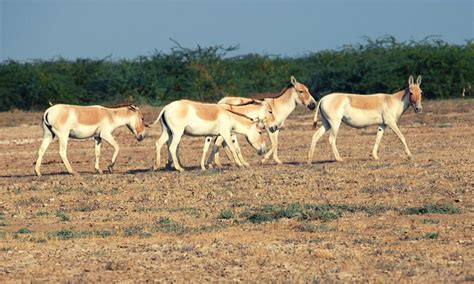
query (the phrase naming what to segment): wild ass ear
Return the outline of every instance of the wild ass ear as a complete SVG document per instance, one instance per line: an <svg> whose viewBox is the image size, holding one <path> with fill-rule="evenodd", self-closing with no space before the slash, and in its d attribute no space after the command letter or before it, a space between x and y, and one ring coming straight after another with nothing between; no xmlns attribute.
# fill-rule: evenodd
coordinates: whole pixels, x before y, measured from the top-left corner
<svg viewBox="0 0 474 284"><path fill-rule="evenodd" d="M132 104L133 105L128 106L128 110L129 109L133 111L138 111L139 110L138 107Z"/></svg>
<svg viewBox="0 0 474 284"><path fill-rule="evenodd" d="M421 76L420 74L417 78L416 83L418 85L420 85L422 80Z"/></svg>
<svg viewBox="0 0 474 284"><path fill-rule="evenodd" d="M295 88L297 85L297 81L294 76L291 76L290 79L291 83Z"/></svg>
<svg viewBox="0 0 474 284"><path fill-rule="evenodd" d="M414 81L414 79L412 75L411 74L408 80L408 82L409 86L413 85Z"/></svg>

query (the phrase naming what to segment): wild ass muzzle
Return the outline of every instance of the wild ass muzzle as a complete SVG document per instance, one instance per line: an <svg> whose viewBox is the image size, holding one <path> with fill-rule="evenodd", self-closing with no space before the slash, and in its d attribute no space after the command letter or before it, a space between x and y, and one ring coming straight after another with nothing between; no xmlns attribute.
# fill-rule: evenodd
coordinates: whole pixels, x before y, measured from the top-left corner
<svg viewBox="0 0 474 284"><path fill-rule="evenodd" d="M227 144L234 158L239 166L243 166L238 159L235 148L231 142L231 133L237 133L245 135L252 146L256 149L259 156L266 152L265 142L262 133L261 122L252 119L243 115L227 109L220 105L214 104L201 103L187 100L181 100L170 103L163 108L153 125L160 122L162 129L161 137L156 141L156 160L154 170L158 170L160 166L160 151L164 143L168 143L169 154L167 167L170 167L172 162L175 169L181 172L184 171L179 162L177 151L179 143L183 135L196 136L222 136L224 140Z"/></svg>
<svg viewBox="0 0 474 284"><path fill-rule="evenodd" d="M126 125L135 136L138 141L144 140L145 132L144 117L138 107L129 104L110 108L96 105L94 106L79 106L62 104L58 104L48 108L44 113L42 121L43 131L43 140L38 152L38 157L36 162L35 171L38 176L41 176L40 168L43 156L52 140L56 137L58 137L60 147L59 152L62 160L67 170L71 174L76 174L69 162L67 156L67 150L68 138L83 139L94 137L95 141L95 168L98 173L101 173L99 163L101 143L102 139L109 143L114 149L112 160L108 167L108 171L112 172L119 151L119 147L111 134L116 128Z"/></svg>
<svg viewBox="0 0 474 284"><path fill-rule="evenodd" d="M240 104L260 99L265 101L271 106L275 120L275 125L277 129L273 132L268 127L267 130L271 143L271 148L260 162L264 163L273 154L274 161L278 164L282 164L282 162L278 156L278 138L279 132L288 116L293 112L297 105L301 105L305 106L310 110L315 110L316 102L305 85L297 81L295 77L291 75L290 80L290 84L286 87L276 96L271 98L261 97L257 95L252 98L232 97L226 97L220 100L219 103L228 104ZM215 152L214 161L220 167L220 161L218 151L216 148L213 152ZM235 145L239 145L237 141Z"/></svg>
<svg viewBox="0 0 474 284"><path fill-rule="evenodd" d="M373 159L379 159L377 152L385 127L389 126L403 143L406 154L411 158L412 155L406 143L405 138L399 129L397 123L402 114L412 105L415 112L422 112L422 104L421 76L418 76L415 84L412 75L408 80L408 87L392 95L386 94L363 95L339 93L333 93L323 97L318 104L314 118L313 129L316 127L318 114L319 111L321 117L322 125L313 135L310 149L308 155L308 164L311 164L315 148L317 142L326 131L330 130L330 134L329 141L331 145L333 153L337 161L342 161L336 146L336 138L341 122L343 122L347 125L356 128L364 128L373 125L378 125L378 129L375 144L372 153Z"/></svg>

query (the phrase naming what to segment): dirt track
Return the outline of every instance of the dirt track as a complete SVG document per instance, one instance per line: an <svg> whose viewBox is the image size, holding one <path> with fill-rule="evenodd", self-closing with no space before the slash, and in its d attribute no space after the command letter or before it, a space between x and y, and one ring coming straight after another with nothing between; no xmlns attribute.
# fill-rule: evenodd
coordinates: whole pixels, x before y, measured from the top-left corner
<svg viewBox="0 0 474 284"><path fill-rule="evenodd" d="M258 165L259 158L246 144L243 148L244 155L251 164L250 168L240 169L227 166L218 170L199 171L198 166L203 139L186 137L182 142L180 155L187 172L149 171L154 161L154 143L158 137L159 127L148 130L148 137L139 144L125 128L115 133L121 150L114 174L94 175L94 149L92 140L70 142L68 155L74 169L81 173L77 176L66 175L58 153L58 143L52 143L44 159L42 179L33 175L33 165L41 139L40 113L0 113L0 281L24 279L72 281L131 280L201 281L218 280L288 280L292 281L363 280L397 282L400 278L412 281L474 281L473 219L474 157L474 100L425 102L423 114L414 114L411 109L401 118L400 127L415 158L406 160L401 143L391 130L386 131L379 150L380 161L373 160L370 155L375 137L375 128L359 130L342 127L338 137L338 148L345 162L335 163L326 136L317 144L315 161L311 166L305 163L311 137L312 114L301 108L291 115L280 135L279 154L285 165ZM101 167L106 165L112 154L111 146L104 146ZM149 122L156 118L159 109L146 108L146 117ZM316 205L324 208L317 212Z"/></svg>

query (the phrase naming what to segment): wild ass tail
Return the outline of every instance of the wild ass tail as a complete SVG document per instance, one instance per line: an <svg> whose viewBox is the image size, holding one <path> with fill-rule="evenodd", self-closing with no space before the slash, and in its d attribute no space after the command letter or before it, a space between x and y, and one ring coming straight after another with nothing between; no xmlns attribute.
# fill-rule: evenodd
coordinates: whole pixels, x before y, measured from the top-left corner
<svg viewBox="0 0 474 284"><path fill-rule="evenodd" d="M42 120L43 125L47 127L46 128L51 132L53 139L55 136L55 134L52 129L52 125L50 123L48 119L49 111L49 109L47 109L43 115Z"/></svg>
<svg viewBox="0 0 474 284"><path fill-rule="evenodd" d="M144 126L148 127L152 127L158 123L162 117L164 113L165 109L164 107L162 110L155 121L151 124L147 124Z"/></svg>
<svg viewBox="0 0 474 284"><path fill-rule="evenodd" d="M312 127L313 131L315 129L317 125L317 121L318 113L320 108L321 100L318 103L318 104L316 108L314 117Z"/></svg>

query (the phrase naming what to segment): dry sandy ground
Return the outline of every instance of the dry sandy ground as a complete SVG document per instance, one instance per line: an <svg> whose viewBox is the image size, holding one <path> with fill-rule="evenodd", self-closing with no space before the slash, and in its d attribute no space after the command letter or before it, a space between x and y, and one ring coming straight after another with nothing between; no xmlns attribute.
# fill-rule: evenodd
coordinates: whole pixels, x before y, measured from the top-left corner
<svg viewBox="0 0 474 284"><path fill-rule="evenodd" d="M343 127L339 133L338 148L345 162L335 163L325 135L318 145L315 160L311 166L305 163L311 137L312 113L301 108L292 114L280 136L280 157L285 163L259 165L259 158L247 144L242 150L253 166L242 169L226 166L222 169L202 171L197 168L203 139L185 137L180 153L187 172L149 171L154 161L154 144L160 132L159 127L148 130L148 138L137 143L126 128L115 132L121 150L114 174L95 175L93 140L69 142L69 157L73 167L81 174L77 176L66 175L58 153L58 143L53 143L45 156L42 179L33 175L34 160L41 140L40 113L13 112L0 114L0 283L9 280L92 281L131 280L193 281L322 281L421 282L474 281L473 219L474 155L474 100L425 102L423 114L416 114L410 109L399 122L414 156L412 160L406 159L400 140L388 129L382 141L377 162L370 155L377 128L359 130ZM101 164L104 168L112 153L111 147L104 146ZM150 122L156 118L158 109L146 108L146 118Z"/></svg>

